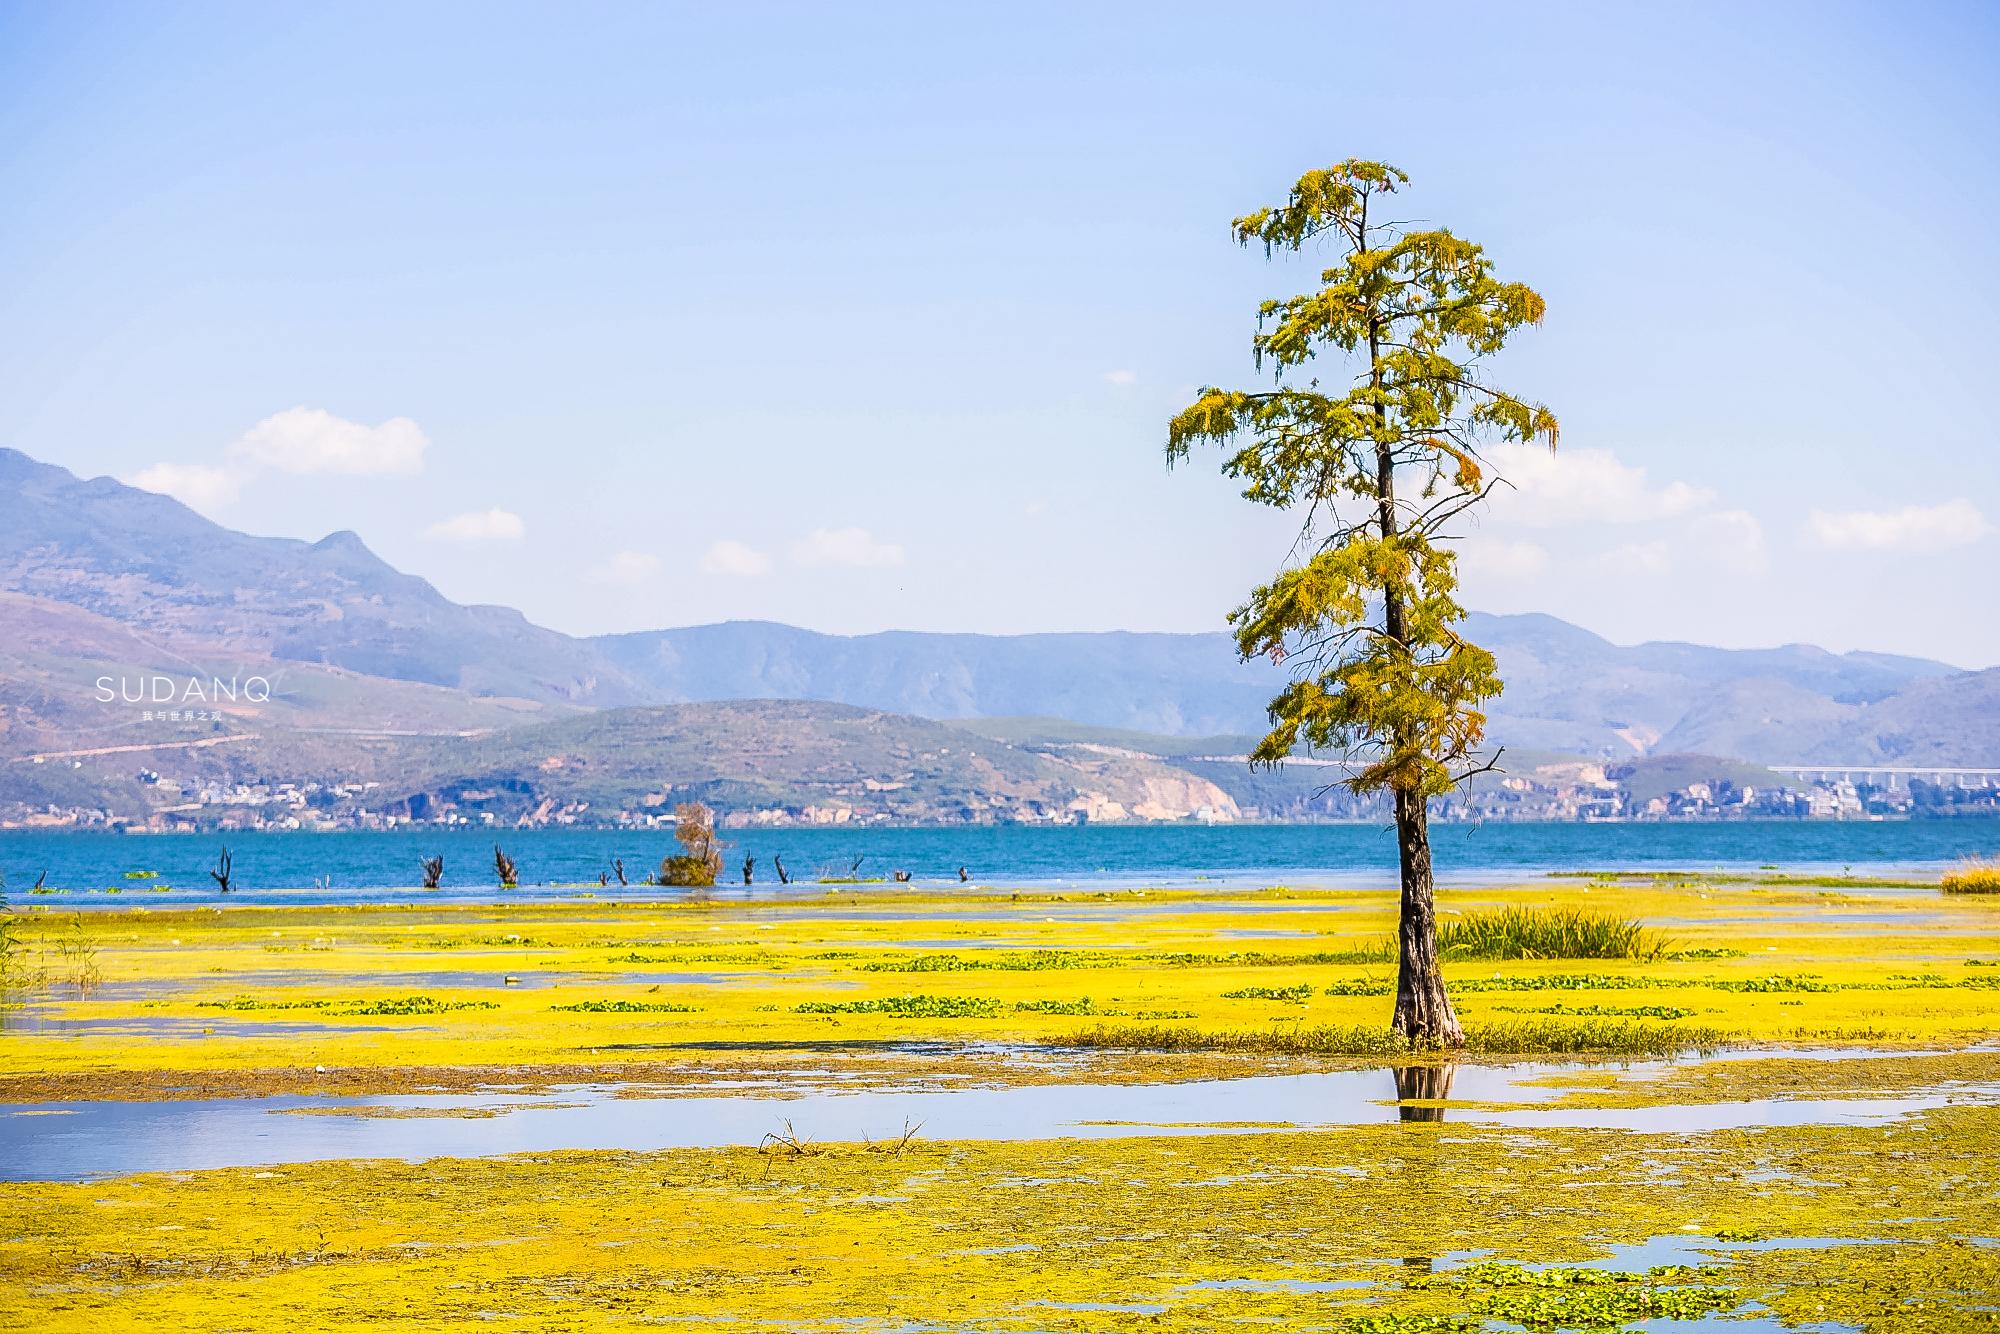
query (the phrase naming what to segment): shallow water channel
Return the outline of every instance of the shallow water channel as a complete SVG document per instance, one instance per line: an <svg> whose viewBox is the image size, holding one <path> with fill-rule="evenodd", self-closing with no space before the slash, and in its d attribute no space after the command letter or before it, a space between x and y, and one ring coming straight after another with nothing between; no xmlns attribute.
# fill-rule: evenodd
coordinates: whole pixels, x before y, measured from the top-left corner
<svg viewBox="0 0 2000 1334"><path fill-rule="evenodd" d="M710 1086L711 1093L675 1096L645 1085L579 1085L532 1093L302 1097L0 1104L0 1180L81 1180L133 1173L276 1165L328 1159L481 1156L577 1149L644 1151L757 1145L777 1132L818 1141L891 1140L913 1126L927 1139L1031 1139L1246 1133L1416 1120L1524 1127L1586 1127L1659 1134L1807 1124L1876 1124L1954 1102L2000 1102L2000 1087L1962 1086L1907 1095L1864 1098L1793 1098L1608 1109L1539 1106L1563 1092L1527 1081L1581 1067L1573 1063L1458 1067L1447 1095L1455 1102L1517 1104L1507 1107L1399 1105L1397 1071L1381 1068L1159 1084L1037 1084L992 1088L841 1088L836 1081L792 1080L779 1087ZM1406 1097L1431 1096L1405 1074Z"/></svg>

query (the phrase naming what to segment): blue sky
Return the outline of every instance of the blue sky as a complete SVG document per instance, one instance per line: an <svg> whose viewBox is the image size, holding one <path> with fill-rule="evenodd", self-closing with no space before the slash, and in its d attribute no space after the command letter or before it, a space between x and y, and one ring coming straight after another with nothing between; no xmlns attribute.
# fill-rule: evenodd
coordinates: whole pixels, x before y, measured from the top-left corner
<svg viewBox="0 0 2000 1334"><path fill-rule="evenodd" d="M1255 301L1299 289L1307 274L1229 245L1228 218L1278 197L1301 170L1353 155L1391 159L1415 177L1407 212L1469 234L1548 298L1550 316L1495 368L1563 417L1562 454L1512 459L1521 485L1466 541L1468 600L1488 610L1549 610L1622 641L1672 637L1743 646L1800 640L1999 664L2000 472L1986 394L1996 336L2000 9L1979 5L1031 7L0 5L0 441L87 474L109 473L173 491L232 527L309 538L343 527L460 600L503 602L576 633L761 616L832 630L1209 629L1287 554L1290 525L1241 501L1207 462L1166 472L1163 421L1198 384L1245 382Z"/></svg>

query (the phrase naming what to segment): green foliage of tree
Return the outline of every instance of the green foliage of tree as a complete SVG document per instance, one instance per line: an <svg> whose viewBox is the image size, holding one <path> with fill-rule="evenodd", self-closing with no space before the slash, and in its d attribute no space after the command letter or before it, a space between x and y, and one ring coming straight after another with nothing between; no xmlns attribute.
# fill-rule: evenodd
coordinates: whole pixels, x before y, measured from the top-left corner
<svg viewBox="0 0 2000 1334"><path fill-rule="evenodd" d="M1556 443L1558 423L1549 409L1488 383L1483 365L1515 332L1542 319L1544 300L1526 285L1499 280L1483 248L1444 229L1419 230L1380 215L1409 177L1386 163L1352 160L1301 176L1283 205L1256 210L1232 223L1238 244L1260 243L1268 256L1327 248L1337 255L1311 292L1262 303L1252 346L1254 364L1272 375L1265 389L1207 388L1168 424L1168 460L1179 463L1198 445L1222 446L1224 474L1243 482L1245 498L1299 515L1302 559L1259 588L1230 616L1241 654L1293 665L1295 679L1270 703L1272 729L1252 755L1257 764L1276 765L1300 745L1344 754L1354 765L1346 784L1358 792L1387 789L1394 797L1401 869L1400 977L1394 1028L1414 1044L1455 1045L1464 1040L1438 968L1427 816L1428 799L1449 791L1464 777L1484 738L1483 702L1502 690L1492 655L1458 635L1456 553L1445 543L1450 523L1484 500L1495 484L1480 451L1493 441ZM1347 378L1323 382L1318 372L1338 361Z"/></svg>

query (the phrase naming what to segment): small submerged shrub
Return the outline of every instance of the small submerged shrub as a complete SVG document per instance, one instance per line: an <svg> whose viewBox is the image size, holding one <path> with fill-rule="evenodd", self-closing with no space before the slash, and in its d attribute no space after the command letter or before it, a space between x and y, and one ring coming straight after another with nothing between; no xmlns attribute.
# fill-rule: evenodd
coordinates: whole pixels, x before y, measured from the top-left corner
<svg viewBox="0 0 2000 1334"><path fill-rule="evenodd" d="M903 1018L939 1018L992 1017L1001 1014L1002 1002L991 998L909 994L850 1001L824 1002L805 1002L794 1007L794 1012L804 1014L879 1014Z"/></svg>
<svg viewBox="0 0 2000 1334"><path fill-rule="evenodd" d="M1508 907L1497 910L1471 913L1439 924L1438 944L1441 957L1446 960L1586 959L1654 959L1664 952L1666 942L1634 921L1577 909L1536 909Z"/></svg>
<svg viewBox="0 0 2000 1334"><path fill-rule="evenodd" d="M1943 876L1941 886L1943 892L1961 894L2000 894L2000 862L1976 856L1964 860Z"/></svg>

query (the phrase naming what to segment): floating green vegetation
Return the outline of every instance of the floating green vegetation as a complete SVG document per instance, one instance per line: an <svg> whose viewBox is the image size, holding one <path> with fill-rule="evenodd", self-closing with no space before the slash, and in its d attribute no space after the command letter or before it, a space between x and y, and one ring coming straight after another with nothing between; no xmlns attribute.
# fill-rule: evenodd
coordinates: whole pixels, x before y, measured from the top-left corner
<svg viewBox="0 0 2000 1334"><path fill-rule="evenodd" d="M1786 887L1866 888L1931 888L1929 882L1916 879L1845 875L1742 874L1663 869L1656 871L1551 871L1544 873L1551 879L1582 880L1686 886L1713 885L1762 885Z"/></svg>
<svg viewBox="0 0 2000 1334"><path fill-rule="evenodd" d="M343 1008L339 1013L367 1016L429 1015L471 1010L493 1010L499 1008L496 1002L477 1000L442 1000L424 995L413 995L405 997L386 999Z"/></svg>
<svg viewBox="0 0 2000 1334"><path fill-rule="evenodd" d="M1370 1025L1220 1030L1154 1024L1102 1025L1077 1033L1069 1040L1080 1046L1138 1050L1191 1050L1341 1056L1389 1056L1409 1054L1413 1046L1389 1029ZM1719 1047L1727 1035L1711 1028L1623 1023L1592 1019L1583 1022L1513 1021L1465 1024L1466 1053L1520 1055L1576 1054L1664 1055Z"/></svg>
<svg viewBox="0 0 2000 1334"><path fill-rule="evenodd" d="M839 1002L805 1002L794 1007L794 1012L805 1014L879 1014L902 1018L957 1018L998 1016L1002 1011L1002 1002L993 998L908 994Z"/></svg>
<svg viewBox="0 0 2000 1334"><path fill-rule="evenodd" d="M1014 1009L1018 1012L1064 1015L1093 1015L1101 1013L1090 998L1086 997L1076 1000L1042 999L1015 1003Z"/></svg>
<svg viewBox="0 0 2000 1334"><path fill-rule="evenodd" d="M1764 977L1744 979L1705 979L1700 985L1716 990L1741 993L1789 993L1794 992L1829 993L1841 990L1838 986L1811 975L1773 975Z"/></svg>
<svg viewBox="0 0 2000 1334"><path fill-rule="evenodd" d="M327 999L303 999L269 1000L250 997L197 1001L194 1007L238 1012L255 1011L315 1010L347 1015L369 1016L423 1015L469 1010L490 1010L499 1008L495 1002L475 1000L448 1001L422 995L355 1002L343 1004Z"/></svg>
<svg viewBox="0 0 2000 1334"><path fill-rule="evenodd" d="M1351 950L1285 953L1265 951L1204 952L1184 951L1160 952L1057 949L982 952L978 954L930 953L874 961L860 965L860 971L886 973L916 973L978 971L1042 971L1158 965L1177 967L1246 967L1352 965L1393 962L1396 956L1393 945L1387 941ZM815 957L849 957L847 953L815 955Z"/></svg>
<svg viewBox="0 0 2000 1334"><path fill-rule="evenodd" d="M1322 989L1322 994L1329 996L1380 996L1393 994L1395 990L1394 981L1387 979L1364 978L1356 980L1344 980L1331 983Z"/></svg>
<svg viewBox="0 0 2000 1334"><path fill-rule="evenodd" d="M1123 962L1116 954L1100 951L1062 950L997 951L990 955L970 956L946 953L929 953L902 958L876 961L860 965L861 972L919 973L977 971L1038 971L1114 967Z"/></svg>
<svg viewBox="0 0 2000 1334"><path fill-rule="evenodd" d="M2000 894L2000 863L1979 857L1971 857L1960 863L1942 877L1941 888L1946 894Z"/></svg>
<svg viewBox="0 0 2000 1334"><path fill-rule="evenodd" d="M1257 986L1247 987L1223 993L1224 999L1251 999L1303 1004L1315 994L1315 987L1309 983L1301 983L1296 985L1281 987Z"/></svg>
<svg viewBox="0 0 2000 1334"><path fill-rule="evenodd" d="M145 880L156 879L160 873L150 870L136 870L123 873L123 878L129 880Z"/></svg>
<svg viewBox="0 0 2000 1334"><path fill-rule="evenodd" d="M1616 974L1497 975L1481 978L1454 979L1449 982L1449 989L1455 992L1513 992L1517 991L1645 989L1662 985L1659 981L1640 976Z"/></svg>
<svg viewBox="0 0 2000 1334"><path fill-rule="evenodd" d="M1263 951L1242 951L1225 953L1171 952L1143 954L1136 957L1145 962L1187 967L1359 965L1394 962L1398 956L1393 942L1385 940L1351 950L1286 953Z"/></svg>
<svg viewBox="0 0 2000 1334"><path fill-rule="evenodd" d="M1645 1018L1668 1021L1689 1017L1695 1013L1694 1009L1664 1005L1616 1006L1594 1005L1573 1007L1558 1003L1554 1005L1526 1011L1510 1010L1516 1012L1601 1017Z"/></svg>
<svg viewBox="0 0 2000 1334"><path fill-rule="evenodd" d="M1556 1266L1532 1268L1510 1263L1489 1262L1471 1265L1449 1274L1413 1277L1407 1287L1466 1290L1475 1312L1536 1329L1615 1329L1637 1319L1693 1320L1742 1305L1742 1298L1732 1289L1713 1286L1677 1286L1676 1281L1712 1277L1717 1271L1710 1268L1680 1265L1656 1267L1644 1274Z"/></svg>
<svg viewBox="0 0 2000 1334"><path fill-rule="evenodd" d="M670 1002L644 1002L621 999L611 1000L598 999L567 1004L551 1005L550 1010L561 1012L584 1013L698 1013L698 1007Z"/></svg>
<svg viewBox="0 0 2000 1334"><path fill-rule="evenodd" d="M1665 951L1665 941L1636 922L1607 914L1572 908L1556 909L1512 907L1475 912L1440 923L1437 940L1441 956L1448 960L1589 959L1654 959Z"/></svg>
<svg viewBox="0 0 2000 1334"><path fill-rule="evenodd" d="M226 1000L208 1000L194 1002L196 1008L216 1009L228 1011L251 1011L309 1009L327 1009L335 1002L323 999L279 1000L265 1000L247 997L239 997Z"/></svg>

